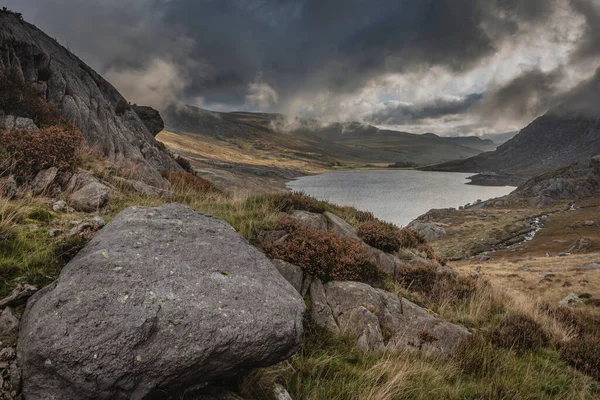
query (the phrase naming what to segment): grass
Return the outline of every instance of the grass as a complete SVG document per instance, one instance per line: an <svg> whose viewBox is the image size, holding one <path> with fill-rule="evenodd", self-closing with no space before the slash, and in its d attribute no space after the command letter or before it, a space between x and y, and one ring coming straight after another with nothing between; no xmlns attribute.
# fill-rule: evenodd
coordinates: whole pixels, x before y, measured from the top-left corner
<svg viewBox="0 0 600 400"><path fill-rule="evenodd" d="M519 354L511 350L499 348L478 336L477 345L473 345L455 358L432 358L416 352L396 351L377 354L358 352L347 338L334 336L315 327L309 327L301 348L290 360L270 368L255 371L241 384L245 394L257 399L270 399L270 389L274 383L283 384L294 399L325 399L340 400L379 399L384 400L407 399L593 399L600 395L598 384L588 377L568 367L555 350L547 349Z"/></svg>

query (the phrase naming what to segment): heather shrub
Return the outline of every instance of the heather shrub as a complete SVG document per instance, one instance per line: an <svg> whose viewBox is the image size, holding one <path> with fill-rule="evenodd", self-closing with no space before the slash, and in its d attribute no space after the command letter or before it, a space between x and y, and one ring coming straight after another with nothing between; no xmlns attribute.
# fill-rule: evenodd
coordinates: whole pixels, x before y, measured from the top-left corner
<svg viewBox="0 0 600 400"><path fill-rule="evenodd" d="M390 253L400 250L399 229L393 224L375 220L377 221L374 221L362 223L358 228L357 232L363 241L371 246Z"/></svg>
<svg viewBox="0 0 600 400"><path fill-rule="evenodd" d="M213 183L192 173L186 172L168 172L164 175L171 184L172 188L175 192L199 191L203 192L212 191L217 191L217 190Z"/></svg>
<svg viewBox="0 0 600 400"><path fill-rule="evenodd" d="M401 248L416 248L422 245L427 243L424 237L418 233L408 228L403 228L405 229L400 230L399 239Z"/></svg>
<svg viewBox="0 0 600 400"><path fill-rule="evenodd" d="M568 364L581 371L593 377L598 380L600 380L600 338L592 336L586 336L581 338L577 338L561 346L560 351L560 355Z"/></svg>
<svg viewBox="0 0 600 400"><path fill-rule="evenodd" d="M327 207L327 203L323 201L320 201L312 197L299 193L293 192L295 193L288 193L277 196L276 200L279 210L283 212L289 212L295 210L300 210L317 213L322 213L326 211Z"/></svg>
<svg viewBox="0 0 600 400"><path fill-rule="evenodd" d="M18 178L23 180L32 177L40 171L54 166L60 170L70 170L79 165L80 161L78 150L83 142L83 136L80 131L70 124L64 124L59 126L52 126L33 132L22 130L16 130L12 132L0 131L0 142L12 158L12 172Z"/></svg>
<svg viewBox="0 0 600 400"><path fill-rule="evenodd" d="M32 119L36 125L41 126L51 125L56 123L57 110L54 104L47 102L40 90L31 83L25 81L20 71L15 68L8 68L4 72L0 72L0 108L5 114L28 118Z"/></svg>
<svg viewBox="0 0 600 400"><path fill-rule="evenodd" d="M396 279L401 286L415 292L417 292L427 296L432 293L439 282L440 276L435 266L427 265L408 265L399 269L396 273Z"/></svg>
<svg viewBox="0 0 600 400"><path fill-rule="evenodd" d="M369 262L364 249L358 242L341 238L329 232L311 229L294 220L284 219L279 224L278 229L284 230L289 233L289 237L281 242L270 242L263 245L265 252L270 258L283 260L299 266L308 274L325 282L336 280L350 280L370 282L380 279L379 273L376 266Z"/></svg>
<svg viewBox="0 0 600 400"><path fill-rule="evenodd" d="M186 172L194 174L194 170L190 162L186 159L180 156L177 156L175 159L179 166L183 168Z"/></svg>
<svg viewBox="0 0 600 400"><path fill-rule="evenodd" d="M549 341L548 337L538 323L529 317L518 314L513 314L506 317L501 321L500 326L493 331L491 338L493 343L501 347L521 352L539 349Z"/></svg>

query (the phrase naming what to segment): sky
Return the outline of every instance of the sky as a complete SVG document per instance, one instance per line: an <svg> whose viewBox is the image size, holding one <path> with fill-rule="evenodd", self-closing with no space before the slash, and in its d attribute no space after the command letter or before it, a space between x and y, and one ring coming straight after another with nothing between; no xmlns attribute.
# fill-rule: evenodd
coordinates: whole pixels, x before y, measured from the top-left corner
<svg viewBox="0 0 600 400"><path fill-rule="evenodd" d="M518 130L561 103L595 73L600 64L600 0L107 0L97 1L67 0L5 0L6 5L59 41L105 77L132 102L163 108L176 101L218 111L242 110L283 113L291 122L297 117L317 118L326 122L359 121L388 128L418 133L432 132L447 136L488 135Z"/></svg>

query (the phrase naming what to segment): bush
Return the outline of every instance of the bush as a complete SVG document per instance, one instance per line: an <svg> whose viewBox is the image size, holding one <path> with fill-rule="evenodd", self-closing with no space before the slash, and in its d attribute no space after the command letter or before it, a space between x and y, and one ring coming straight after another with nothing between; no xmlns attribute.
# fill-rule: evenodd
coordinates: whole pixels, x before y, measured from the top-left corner
<svg viewBox="0 0 600 400"><path fill-rule="evenodd" d="M299 210L317 213L324 213L327 209L327 203L305 195L301 193L293 192L295 193L288 193L277 196L275 199L279 210L283 212L290 212L295 210Z"/></svg>
<svg viewBox="0 0 600 400"><path fill-rule="evenodd" d="M400 250L400 239L399 241L400 231L394 224L377 221L372 221L370 222L362 223L358 229L358 235L362 238L364 242L371 246L390 253Z"/></svg>
<svg viewBox="0 0 600 400"><path fill-rule="evenodd" d="M80 161L78 150L83 142L83 134L72 125L63 123L63 125L44 128L36 132L31 132L23 130L16 130L12 132L0 131L0 142L12 157L13 172L16 177L22 180L32 177L40 171L54 166L60 170L70 170L79 165Z"/></svg>
<svg viewBox="0 0 600 400"><path fill-rule="evenodd" d="M57 120L57 110L55 105L46 101L42 92L31 83L25 81L21 72L15 68L9 68L0 74L0 108L5 114L18 116L32 119L37 126L46 126L56 124Z"/></svg>
<svg viewBox="0 0 600 400"><path fill-rule="evenodd" d="M278 229L287 231L290 235L284 242L269 242L262 245L266 253L271 259L280 259L299 266L309 275L318 278L324 282L335 280L350 280L372 282L381 278L376 266L368 261L367 255L363 247L356 241L340 238L329 232L311 229L294 220L284 219L279 224Z"/></svg>
<svg viewBox="0 0 600 400"><path fill-rule="evenodd" d="M174 191L180 193L192 191L198 192L199 191L203 192L212 191L218 191L213 183L205 179L188 172L167 172L165 175L166 179L170 182Z"/></svg>
<svg viewBox="0 0 600 400"><path fill-rule="evenodd" d="M401 248L417 248L421 245L426 244L426 241L424 237L418 233L408 228L403 228L405 229L400 230L400 235L399 239Z"/></svg>
<svg viewBox="0 0 600 400"><path fill-rule="evenodd" d="M600 338L591 336L584 337L575 339L561 346L560 353L561 357L570 365L579 370L593 377L598 380L600 380Z"/></svg>
<svg viewBox="0 0 600 400"><path fill-rule="evenodd" d="M518 352L536 350L548 343L548 338L538 323L532 319L524 315L516 314L505 317L501 322L499 327L492 332L492 342L497 345L508 349L512 349Z"/></svg>
<svg viewBox="0 0 600 400"><path fill-rule="evenodd" d="M177 156L175 160L179 165L181 167L187 172L193 174L195 174L195 172L190 162L186 159L180 156Z"/></svg>

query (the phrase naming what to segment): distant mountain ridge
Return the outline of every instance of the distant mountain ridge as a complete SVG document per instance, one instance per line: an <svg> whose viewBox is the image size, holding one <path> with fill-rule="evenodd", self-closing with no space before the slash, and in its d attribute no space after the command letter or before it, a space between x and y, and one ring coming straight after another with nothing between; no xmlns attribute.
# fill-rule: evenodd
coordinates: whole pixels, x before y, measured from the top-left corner
<svg viewBox="0 0 600 400"><path fill-rule="evenodd" d="M229 140L262 141L283 148L288 148L300 154L310 154L317 158L321 156L337 159L344 163L363 164L393 164L399 162L409 162L423 165L474 156L484 151L481 147L494 145L490 142L472 138L444 138L380 129L373 126L355 122L324 125L314 120L297 120L290 124L285 121L284 117L278 114L243 112L214 112L191 106L171 105L163 113L167 129L178 133L208 136Z"/></svg>
<svg viewBox="0 0 600 400"><path fill-rule="evenodd" d="M465 172L492 172L522 176L534 176L565 165L582 161L586 162L600 153L600 69L593 79L577 88L568 95L565 102L534 121L513 138L492 152L486 153L464 160L458 160L427 168L429 170Z"/></svg>

